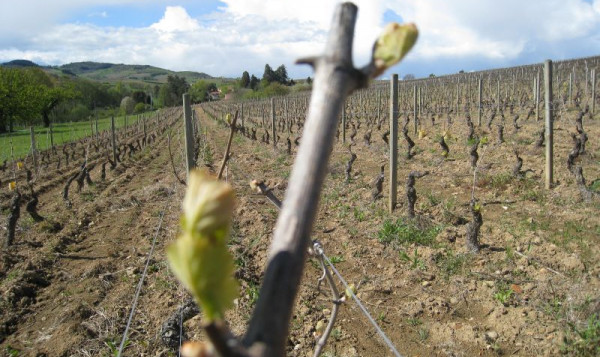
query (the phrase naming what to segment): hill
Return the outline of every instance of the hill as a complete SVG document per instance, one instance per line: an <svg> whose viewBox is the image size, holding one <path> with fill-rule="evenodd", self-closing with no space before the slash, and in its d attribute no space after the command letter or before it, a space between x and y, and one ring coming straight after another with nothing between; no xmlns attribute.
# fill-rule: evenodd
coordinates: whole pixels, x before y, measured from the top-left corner
<svg viewBox="0 0 600 357"><path fill-rule="evenodd" d="M201 79L212 79L213 77L205 73L200 72L186 71L178 72L148 65L139 65L119 64L105 63L86 61L88 62L78 62L55 66L42 67L48 72L56 74L63 74L85 78L101 82L117 83L121 81L160 84L166 82L168 75L177 75L186 79L188 83L193 83ZM1 65L12 67L41 67L35 63L27 60L14 60Z"/></svg>
<svg viewBox="0 0 600 357"><path fill-rule="evenodd" d="M40 66L31 61L27 60L21 60L13 60L2 64L2 66L9 67L38 67Z"/></svg>
<svg viewBox="0 0 600 357"><path fill-rule="evenodd" d="M118 64L91 62L76 62L57 67L61 72L99 81L106 82L131 81L139 81L149 83L165 83L168 75L176 75L186 78L189 84L201 79L209 79L213 77L205 73L188 71L178 72L152 66L148 65L138 65Z"/></svg>

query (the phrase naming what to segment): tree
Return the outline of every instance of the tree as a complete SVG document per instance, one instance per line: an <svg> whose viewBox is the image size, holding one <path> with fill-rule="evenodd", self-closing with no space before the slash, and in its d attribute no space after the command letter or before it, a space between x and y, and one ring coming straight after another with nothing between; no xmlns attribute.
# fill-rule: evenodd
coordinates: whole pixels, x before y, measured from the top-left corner
<svg viewBox="0 0 600 357"><path fill-rule="evenodd" d="M92 109L99 107L114 107L120 105L120 98L113 97L110 92L111 86L107 84L98 83L82 78L71 79L73 89L77 94L78 103L85 105L87 108Z"/></svg>
<svg viewBox="0 0 600 357"><path fill-rule="evenodd" d="M312 83L312 79L309 75L309 77L307 77L306 82L307 84L311 85Z"/></svg>
<svg viewBox="0 0 600 357"><path fill-rule="evenodd" d="M246 71L244 71L241 78L241 87L246 88L249 86L250 82L250 77L248 72Z"/></svg>
<svg viewBox="0 0 600 357"><path fill-rule="evenodd" d="M266 87L265 87L263 92L267 98L268 97L279 96L288 94L289 92L289 88L279 83L271 83L271 84Z"/></svg>
<svg viewBox="0 0 600 357"><path fill-rule="evenodd" d="M218 89L215 83L210 83L204 80L199 80L192 85L190 89L190 94L192 102L199 103L207 101L209 97L209 92L217 91Z"/></svg>
<svg viewBox="0 0 600 357"><path fill-rule="evenodd" d="M272 69L269 64L266 64L262 78L262 80L268 82L266 83L270 83L276 80L276 75L274 71Z"/></svg>
<svg viewBox="0 0 600 357"><path fill-rule="evenodd" d="M122 99L120 106L121 112L124 114L132 114L135 108L136 104L134 100L131 97L127 96Z"/></svg>
<svg viewBox="0 0 600 357"><path fill-rule="evenodd" d="M142 113L146 110L146 104L141 102L135 105L133 112L137 114Z"/></svg>
<svg viewBox="0 0 600 357"><path fill-rule="evenodd" d="M147 96L145 92L137 90L132 93L131 98L133 99L135 103L147 103Z"/></svg>
<svg viewBox="0 0 600 357"><path fill-rule="evenodd" d="M406 74L405 76L404 74L403 80L414 80L415 78L414 74Z"/></svg>
<svg viewBox="0 0 600 357"><path fill-rule="evenodd" d="M249 87L254 90L256 90L259 83L259 81L257 77L253 75L252 75L250 79Z"/></svg>
<svg viewBox="0 0 600 357"><path fill-rule="evenodd" d="M55 107L63 101L75 98L77 94L70 85L66 84L66 85L50 88L42 88L39 93L40 104L40 108L44 127L50 127L50 114Z"/></svg>
<svg viewBox="0 0 600 357"><path fill-rule="evenodd" d="M14 120L19 118L23 119L30 118L35 114L35 107L28 105L29 95L33 89L33 82L28 70L0 67L0 132L12 131Z"/></svg>
<svg viewBox="0 0 600 357"><path fill-rule="evenodd" d="M72 83L65 80L62 84L58 78L51 77L38 67L30 67L25 69L0 68L0 132L5 132L7 123L10 131L15 120L19 120L26 121L30 123L39 120L41 117L46 128L50 123L49 114L60 103L68 99L72 99L76 97L77 93L73 88Z"/></svg>
<svg viewBox="0 0 600 357"><path fill-rule="evenodd" d="M289 80L288 76L287 71L284 65L282 65L278 67L275 72L275 77L276 81L284 85L287 85Z"/></svg>
<svg viewBox="0 0 600 357"><path fill-rule="evenodd" d="M167 83L163 84L160 90L159 95L159 101L163 106L168 107L182 105L183 100L182 95L188 91L190 87L185 78L174 75L169 75L167 78Z"/></svg>

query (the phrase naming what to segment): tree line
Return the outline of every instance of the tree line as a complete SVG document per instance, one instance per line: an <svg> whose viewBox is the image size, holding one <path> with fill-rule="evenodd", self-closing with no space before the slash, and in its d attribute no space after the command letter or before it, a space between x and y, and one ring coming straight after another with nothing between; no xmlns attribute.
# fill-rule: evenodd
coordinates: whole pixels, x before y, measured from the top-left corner
<svg viewBox="0 0 600 357"><path fill-rule="evenodd" d="M0 66L0 133L12 132L16 125L41 125L48 127L51 122L62 122L87 120L93 115L104 116L134 114L157 108L181 105L183 93L189 92L194 93L196 102L206 101L209 92L217 89L215 84L198 81L192 88L185 78L174 75L169 75L166 83L158 84L131 82L103 83L79 77L69 73L52 73L37 66L18 67L12 66Z"/></svg>

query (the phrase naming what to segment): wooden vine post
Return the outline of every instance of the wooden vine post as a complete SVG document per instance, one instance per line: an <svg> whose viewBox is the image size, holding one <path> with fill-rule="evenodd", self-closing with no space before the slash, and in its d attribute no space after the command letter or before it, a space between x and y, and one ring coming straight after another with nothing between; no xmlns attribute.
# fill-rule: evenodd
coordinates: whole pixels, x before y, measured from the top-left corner
<svg viewBox="0 0 600 357"><path fill-rule="evenodd" d="M535 99L536 117L536 121L540 120L539 110L540 102L540 75L538 70L535 81L535 89L534 87L535 95L534 93Z"/></svg>
<svg viewBox="0 0 600 357"><path fill-rule="evenodd" d="M572 92L573 78L573 74L571 71L569 74L568 97L568 100L569 104L572 104Z"/></svg>
<svg viewBox="0 0 600 357"><path fill-rule="evenodd" d="M53 151L54 149L54 144L53 131L52 127L53 128L52 122L50 122L49 125L48 129L49 129L50 142L50 146Z"/></svg>
<svg viewBox="0 0 600 357"><path fill-rule="evenodd" d="M379 90L377 90L377 122L380 123L381 117L381 91Z"/></svg>
<svg viewBox="0 0 600 357"><path fill-rule="evenodd" d="M142 117L142 123L143 137L145 141L147 137L147 133L146 122L145 117Z"/></svg>
<svg viewBox="0 0 600 357"><path fill-rule="evenodd" d="M192 169L196 166L194 159L194 137L192 116L192 112L190 102L190 98L189 93L185 93L183 96L184 125L184 131L186 147L186 171L189 179L189 174Z"/></svg>
<svg viewBox="0 0 600 357"><path fill-rule="evenodd" d="M115 115L111 116L111 134L112 146L113 158L113 162L116 166L117 162L117 153L116 142L115 125L115 121L114 116Z"/></svg>
<svg viewBox="0 0 600 357"><path fill-rule="evenodd" d="M96 140L97 142L99 138L98 121L98 115L96 111L95 111L94 115L95 119L95 128L96 136Z"/></svg>
<svg viewBox="0 0 600 357"><path fill-rule="evenodd" d="M390 80L390 136L389 140L390 158L390 167L389 204L389 212L393 214L397 200L397 175L398 153L397 147L398 137L398 74L393 74Z"/></svg>
<svg viewBox="0 0 600 357"><path fill-rule="evenodd" d="M596 70L595 68L591 70L591 101L592 99L591 106L591 115L595 114L596 91Z"/></svg>
<svg viewBox="0 0 600 357"><path fill-rule="evenodd" d="M500 81L498 78L497 83L497 87L496 104L496 109L499 110L500 108Z"/></svg>
<svg viewBox="0 0 600 357"><path fill-rule="evenodd" d="M478 80L478 126L481 126L482 116L482 80L480 77Z"/></svg>
<svg viewBox="0 0 600 357"><path fill-rule="evenodd" d="M244 104L242 101L240 111L241 126L244 127Z"/></svg>
<svg viewBox="0 0 600 357"><path fill-rule="evenodd" d="M93 138L94 136L94 130L93 119L91 115L89 116L90 132L90 137Z"/></svg>
<svg viewBox="0 0 600 357"><path fill-rule="evenodd" d="M33 160L34 170L37 178L38 170L38 156L36 142L34 128L35 127L31 126L30 127L31 147Z"/></svg>
<svg viewBox="0 0 600 357"><path fill-rule="evenodd" d="M276 149L276 141L277 137L276 124L276 119L275 108L274 99L272 96L271 101L271 116L272 134L273 148Z"/></svg>
<svg viewBox="0 0 600 357"><path fill-rule="evenodd" d="M455 100L456 112L457 114L460 112L459 107L459 103L460 85L460 80L461 79L457 78L456 87L456 93ZM416 135L416 132L415 133Z"/></svg>
<svg viewBox="0 0 600 357"><path fill-rule="evenodd" d="M413 106L414 126L414 134L416 135L418 132L418 114L417 95L417 90L418 90L416 85L415 84L413 88L414 92L414 101Z"/></svg>
<svg viewBox="0 0 600 357"><path fill-rule="evenodd" d="M552 87L552 60L546 60L544 66L544 71L545 99L544 97L545 105L545 135L546 149L545 186L546 189L550 189L553 181L553 113L552 102L553 98ZM539 94L539 87L538 92Z"/></svg>

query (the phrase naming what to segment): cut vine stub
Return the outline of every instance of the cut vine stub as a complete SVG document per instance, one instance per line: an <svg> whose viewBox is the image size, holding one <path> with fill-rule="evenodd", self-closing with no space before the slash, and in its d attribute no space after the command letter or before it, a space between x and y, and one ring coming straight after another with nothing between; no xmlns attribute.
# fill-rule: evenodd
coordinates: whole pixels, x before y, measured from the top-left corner
<svg viewBox="0 0 600 357"><path fill-rule="evenodd" d="M474 170L477 166L477 164L479 157L477 150L478 150L478 146L480 142L481 141L477 138L474 143L471 147L469 151L470 156L471 160L471 168Z"/></svg>
<svg viewBox="0 0 600 357"><path fill-rule="evenodd" d="M4 245L5 248L9 247L13 243L15 235L16 229L16 224L20 216L20 207L21 195L18 189L16 189L11 200L10 205L10 213L8 218L7 233L6 239Z"/></svg>
<svg viewBox="0 0 600 357"><path fill-rule="evenodd" d="M480 249L479 237L480 229L483 223L482 215L480 211L480 208L475 199L473 198L470 202L470 208L472 217L472 221L467 224L466 237L466 244L467 250L474 253L479 253Z"/></svg>
<svg viewBox="0 0 600 357"><path fill-rule="evenodd" d="M379 175L375 178L373 186L375 186L374 187L371 193L372 200L375 201L380 198L382 197L383 186L384 178L384 171L385 165L381 165L381 170Z"/></svg>
<svg viewBox="0 0 600 357"><path fill-rule="evenodd" d="M422 173L417 171L411 171L407 177L406 190L408 204L407 209L407 213L409 218L415 218L415 207L417 196L416 190L414 186L417 178L421 178L429 174L429 170Z"/></svg>

